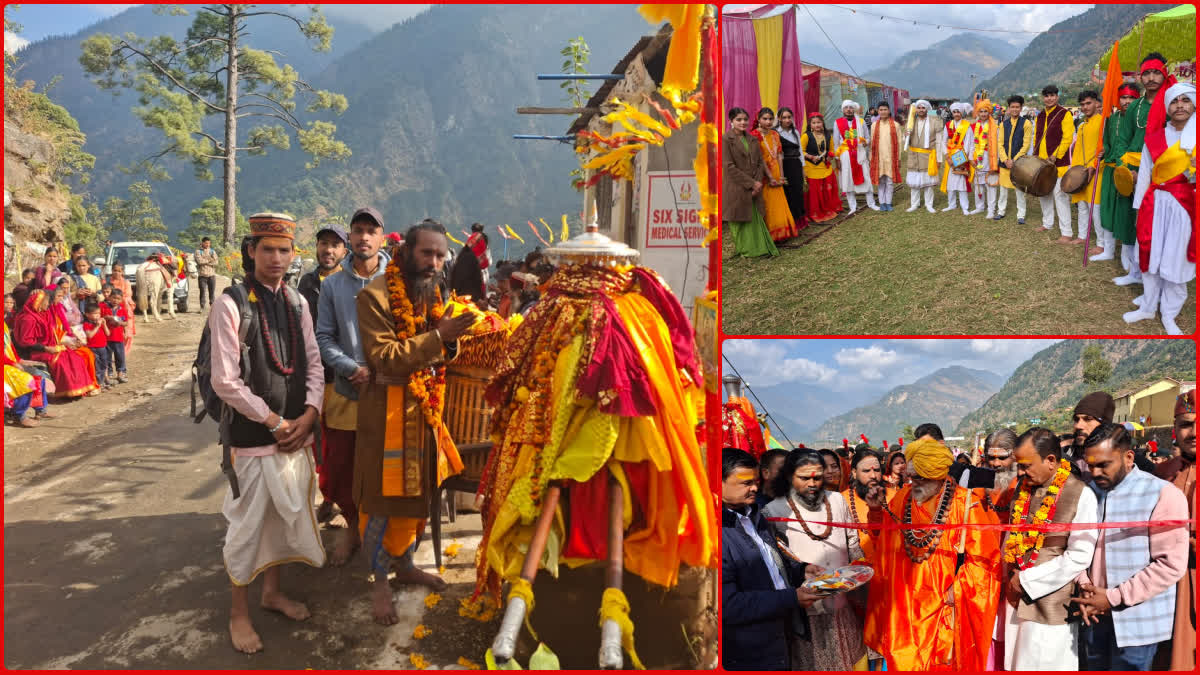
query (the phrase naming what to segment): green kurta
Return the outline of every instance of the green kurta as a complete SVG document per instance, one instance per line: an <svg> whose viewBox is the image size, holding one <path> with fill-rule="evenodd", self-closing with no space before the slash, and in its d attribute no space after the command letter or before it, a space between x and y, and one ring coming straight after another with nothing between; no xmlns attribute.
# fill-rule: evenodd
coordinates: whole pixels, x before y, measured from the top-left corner
<svg viewBox="0 0 1200 675"><path fill-rule="evenodd" d="M1143 97L1134 101L1124 113L1116 112L1107 124L1112 128L1114 120L1120 120L1115 126L1115 133L1110 136L1108 126L1105 132L1104 163L1124 164L1136 173L1142 147L1144 143L1145 129L1152 100ZM1136 213L1132 205L1132 196L1123 196L1117 190L1112 179L1112 167L1104 167L1105 175L1102 179L1101 216L1102 226L1112 231L1116 240L1126 245L1134 245L1136 238ZM1122 159L1129 152L1138 158Z"/></svg>

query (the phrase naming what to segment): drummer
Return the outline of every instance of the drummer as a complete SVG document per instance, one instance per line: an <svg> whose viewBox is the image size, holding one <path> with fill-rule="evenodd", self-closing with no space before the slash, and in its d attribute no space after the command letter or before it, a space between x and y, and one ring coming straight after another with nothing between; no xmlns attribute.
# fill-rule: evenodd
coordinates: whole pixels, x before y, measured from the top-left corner
<svg viewBox="0 0 1200 675"><path fill-rule="evenodd" d="M1052 194L1039 197L1042 216L1042 228L1048 231L1053 230L1056 213L1058 219L1061 236L1056 242L1066 244L1073 243L1069 196L1061 190L1061 179L1071 164L1067 155L1075 134L1074 120L1068 112L1059 105L1059 88L1054 85L1047 85L1042 91L1044 110L1038 113L1034 124L1036 153L1039 158L1052 162L1056 169L1057 175Z"/></svg>
<svg viewBox="0 0 1200 675"><path fill-rule="evenodd" d="M1081 240L1088 237L1089 211L1091 212L1091 231L1096 233L1097 242L1103 250L1089 259L1093 261L1110 260L1115 258L1115 241L1110 231L1102 228L1100 206L1102 181L1096 169L1101 130L1104 125L1103 115L1099 115L1101 104L1100 94L1094 90L1085 90L1078 95L1079 103L1085 117L1085 122L1078 127L1074 146L1071 156L1071 165L1086 167L1087 181L1083 188L1071 194L1071 202L1078 205L1078 236Z"/></svg>
<svg viewBox="0 0 1200 675"><path fill-rule="evenodd" d="M782 495L763 508L763 516L782 519L772 522L781 544L797 559L832 570L862 558L857 529L835 528L831 523L848 523L851 517L843 494L824 490L824 466L821 455L811 450L794 450L789 455L777 479L776 494ZM793 670L818 671L867 670L867 652L863 637L863 625L844 594L837 594L816 603L807 610L810 632L806 639L793 635L791 664Z"/></svg>

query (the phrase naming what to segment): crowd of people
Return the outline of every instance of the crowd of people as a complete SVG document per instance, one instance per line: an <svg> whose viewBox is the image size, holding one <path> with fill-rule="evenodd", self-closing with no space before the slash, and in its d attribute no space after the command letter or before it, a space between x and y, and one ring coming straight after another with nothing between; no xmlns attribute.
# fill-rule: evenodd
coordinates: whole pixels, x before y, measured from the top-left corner
<svg viewBox="0 0 1200 675"><path fill-rule="evenodd" d="M910 441L884 454L863 441L856 448L771 450L756 458L746 447L723 449L722 628L724 666L734 670L1193 670L1195 666L1195 390L1178 395L1174 410L1173 447L1167 454L1135 441L1123 424L1113 424L1114 400L1104 391L1083 396L1074 410L1072 432L1062 435L1038 426L1019 435L1005 427L987 435L978 451L954 453L935 424L921 424ZM845 592L820 591L811 581L849 565L868 566L874 575L863 585Z"/></svg>
<svg viewBox="0 0 1200 675"><path fill-rule="evenodd" d="M1010 191L1014 193L1017 224L1025 225L1027 192L1012 181L1017 160L1028 155L1041 159L1055 173L1053 191L1039 198L1042 230L1061 233L1056 243L1090 245L1092 232L1099 247L1091 261L1119 259L1124 273L1112 279L1116 285L1143 284L1143 293L1132 302L1137 308L1122 315L1128 324L1160 316L1167 334L1181 334L1175 320L1187 297L1187 283L1195 278L1194 200L1195 86L1170 76L1163 55L1153 52L1142 60L1137 81L1120 84L1118 105L1105 122L1102 94L1092 89L1078 94L1080 120L1064 108L1057 85L1047 85L1041 92L1042 109L1030 120L1025 98L1019 95L1008 96L1004 108L986 98L952 104L944 122L927 100L914 101L901 122L887 103L878 104L869 124L856 101L843 101L841 118L827 121L821 112L808 112L807 124L798 124L793 110L762 108L752 120L748 111L735 107L728 111L730 126L723 140L722 221L731 233L736 255L751 257L778 255L777 245L795 237L811 223L823 223L858 209L859 194L870 210L892 212L895 187L902 182L909 188L909 213L923 207L934 215L937 190L948 197L942 211L961 209L963 214L1001 221L1007 217Z"/></svg>
<svg viewBox="0 0 1200 675"><path fill-rule="evenodd" d="M5 294L4 357L5 384L4 407L6 423L28 428L37 426L39 420L58 416L48 408L52 400L62 402L95 395L128 381L127 356L136 333L133 296L130 282L124 275L124 266L116 263L107 277L87 259L85 246L77 244L71 249L72 257L60 264L58 251L50 245L46 248L42 266L23 269L20 282Z"/></svg>

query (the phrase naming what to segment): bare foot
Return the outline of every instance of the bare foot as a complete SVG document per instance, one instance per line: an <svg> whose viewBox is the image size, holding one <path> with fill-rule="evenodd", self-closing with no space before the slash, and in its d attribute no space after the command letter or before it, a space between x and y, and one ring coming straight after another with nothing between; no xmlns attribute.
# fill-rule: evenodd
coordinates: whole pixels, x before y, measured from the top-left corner
<svg viewBox="0 0 1200 675"><path fill-rule="evenodd" d="M353 528L347 527L342 531L335 549L330 559L331 566L342 566L357 552L360 547L360 542L357 528Z"/></svg>
<svg viewBox="0 0 1200 675"><path fill-rule="evenodd" d="M385 578L381 583L377 580L372 586L371 596L372 604L372 614L375 621L379 624L389 626L398 623L398 617L394 608L391 589Z"/></svg>
<svg viewBox="0 0 1200 675"><path fill-rule="evenodd" d="M1066 244L1070 244L1074 242L1074 238L1067 236L1060 236L1055 243Z"/></svg>
<svg viewBox="0 0 1200 675"><path fill-rule="evenodd" d="M230 617L230 633L234 648L240 652L250 654L258 652L263 649L262 641L254 629L248 616L242 615L235 615Z"/></svg>
<svg viewBox="0 0 1200 675"><path fill-rule="evenodd" d="M309 618L311 614L307 607L302 603L290 599L280 592L264 593L262 597L261 604L263 608L281 613L289 618L297 621L301 621Z"/></svg>
<svg viewBox="0 0 1200 675"><path fill-rule="evenodd" d="M448 587L448 583L439 576L425 572L415 567L410 567L409 569L396 572L395 581L401 584L415 584L425 586L435 591L443 591Z"/></svg>

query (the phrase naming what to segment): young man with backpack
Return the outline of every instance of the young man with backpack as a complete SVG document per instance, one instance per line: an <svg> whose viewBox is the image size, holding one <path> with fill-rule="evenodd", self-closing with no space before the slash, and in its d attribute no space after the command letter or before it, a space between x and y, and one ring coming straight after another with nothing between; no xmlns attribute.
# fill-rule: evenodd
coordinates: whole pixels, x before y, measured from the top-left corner
<svg viewBox="0 0 1200 675"><path fill-rule="evenodd" d="M299 561L319 568L326 562L312 503L315 486L313 432L322 404L324 381L322 365L306 300L282 281L294 255L294 219L280 214L257 214L250 217L249 269L244 283L229 287L213 304L201 349L208 347L211 392L220 400L216 416L222 417L222 441L232 451L231 486L221 510L229 523L223 551L225 566L233 585L230 632L235 649L245 653L261 651L263 644L249 617L248 586L261 571L264 577L261 606L300 621L311 616L307 606L287 597L280 589L280 564ZM204 390L204 353L198 360Z"/></svg>

